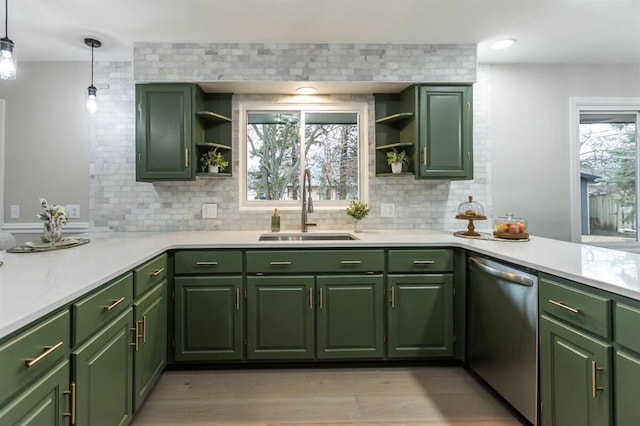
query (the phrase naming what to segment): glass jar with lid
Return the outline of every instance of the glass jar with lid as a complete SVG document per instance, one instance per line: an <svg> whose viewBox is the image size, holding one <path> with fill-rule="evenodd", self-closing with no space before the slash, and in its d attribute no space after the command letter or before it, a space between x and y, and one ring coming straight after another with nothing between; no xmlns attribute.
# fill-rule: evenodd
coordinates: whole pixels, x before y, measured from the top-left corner
<svg viewBox="0 0 640 426"><path fill-rule="evenodd" d="M508 213L504 216L495 218L494 223L494 235L498 237L509 238L528 238L527 227L527 222L524 218L516 217L511 213Z"/></svg>
<svg viewBox="0 0 640 426"><path fill-rule="evenodd" d="M486 219L484 208L482 204L476 201L473 201L473 197L469 196L467 201L459 204L456 218L461 219Z"/></svg>

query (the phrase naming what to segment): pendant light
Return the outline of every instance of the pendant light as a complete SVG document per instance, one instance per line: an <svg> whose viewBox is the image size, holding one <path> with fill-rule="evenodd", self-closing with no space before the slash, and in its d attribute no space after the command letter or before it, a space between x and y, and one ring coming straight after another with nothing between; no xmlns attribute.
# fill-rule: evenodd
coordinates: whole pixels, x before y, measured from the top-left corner
<svg viewBox="0 0 640 426"><path fill-rule="evenodd" d="M97 110L97 106L96 99L97 90L93 83L94 63L94 49L102 46L101 42L95 39L89 38L85 38L84 42L87 46L91 47L91 83L88 89L87 109L89 113L93 113Z"/></svg>
<svg viewBox="0 0 640 426"><path fill-rule="evenodd" d="M5 80L12 80L16 78L16 69L15 56L13 52L14 46L15 46L12 40L8 38L8 0L5 0L5 36L0 39L0 79Z"/></svg>

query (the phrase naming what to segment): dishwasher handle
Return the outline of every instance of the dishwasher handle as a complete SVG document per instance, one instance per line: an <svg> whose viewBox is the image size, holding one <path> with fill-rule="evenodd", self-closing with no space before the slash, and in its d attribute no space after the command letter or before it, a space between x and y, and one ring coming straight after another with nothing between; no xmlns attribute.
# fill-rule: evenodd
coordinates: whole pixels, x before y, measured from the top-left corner
<svg viewBox="0 0 640 426"><path fill-rule="evenodd" d="M482 258L474 257L469 257L468 260L469 264L493 276L510 282L516 284L524 286L531 287L534 285L534 280L526 276L503 271L493 268L484 262Z"/></svg>

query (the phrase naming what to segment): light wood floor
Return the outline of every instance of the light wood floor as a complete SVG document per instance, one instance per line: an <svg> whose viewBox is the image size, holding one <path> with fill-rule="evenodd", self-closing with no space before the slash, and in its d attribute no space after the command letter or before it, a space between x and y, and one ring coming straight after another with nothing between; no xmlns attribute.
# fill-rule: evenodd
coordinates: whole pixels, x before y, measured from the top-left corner
<svg viewBox="0 0 640 426"><path fill-rule="evenodd" d="M132 424L136 426L157 425L248 425L256 426L307 425L352 425L365 426L400 425L422 425L437 426L451 425L514 426L522 424L461 367L386 367L380 368L257 369L238 370L165 372Z"/></svg>

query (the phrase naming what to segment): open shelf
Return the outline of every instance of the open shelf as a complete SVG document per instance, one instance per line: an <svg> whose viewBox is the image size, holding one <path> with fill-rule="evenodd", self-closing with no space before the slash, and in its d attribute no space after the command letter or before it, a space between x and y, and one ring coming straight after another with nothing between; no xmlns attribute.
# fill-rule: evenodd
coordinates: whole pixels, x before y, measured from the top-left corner
<svg viewBox="0 0 640 426"><path fill-rule="evenodd" d="M197 177L210 178L227 178L232 176L232 174L230 173L221 172L215 173L201 172L197 172L196 175Z"/></svg>
<svg viewBox="0 0 640 426"><path fill-rule="evenodd" d="M415 177L415 174L412 172L392 173L391 172L387 173L376 173L376 176L379 177L395 177L410 176Z"/></svg>
<svg viewBox="0 0 640 426"><path fill-rule="evenodd" d="M196 143L197 146L214 148L225 149L229 150L233 147L227 145L211 142L200 142Z"/></svg>
<svg viewBox="0 0 640 426"><path fill-rule="evenodd" d="M208 111L199 111L195 114L206 121L213 123L219 123L232 122L231 118L214 112Z"/></svg>
<svg viewBox="0 0 640 426"><path fill-rule="evenodd" d="M395 122L398 122L403 120L414 116L414 112L401 112L403 113L398 113L390 115L376 119L376 123L379 124L391 124Z"/></svg>
<svg viewBox="0 0 640 426"><path fill-rule="evenodd" d="M388 150L396 148L405 147L414 147L414 142L398 142L400 143L396 143L379 146L376 147L376 150Z"/></svg>

